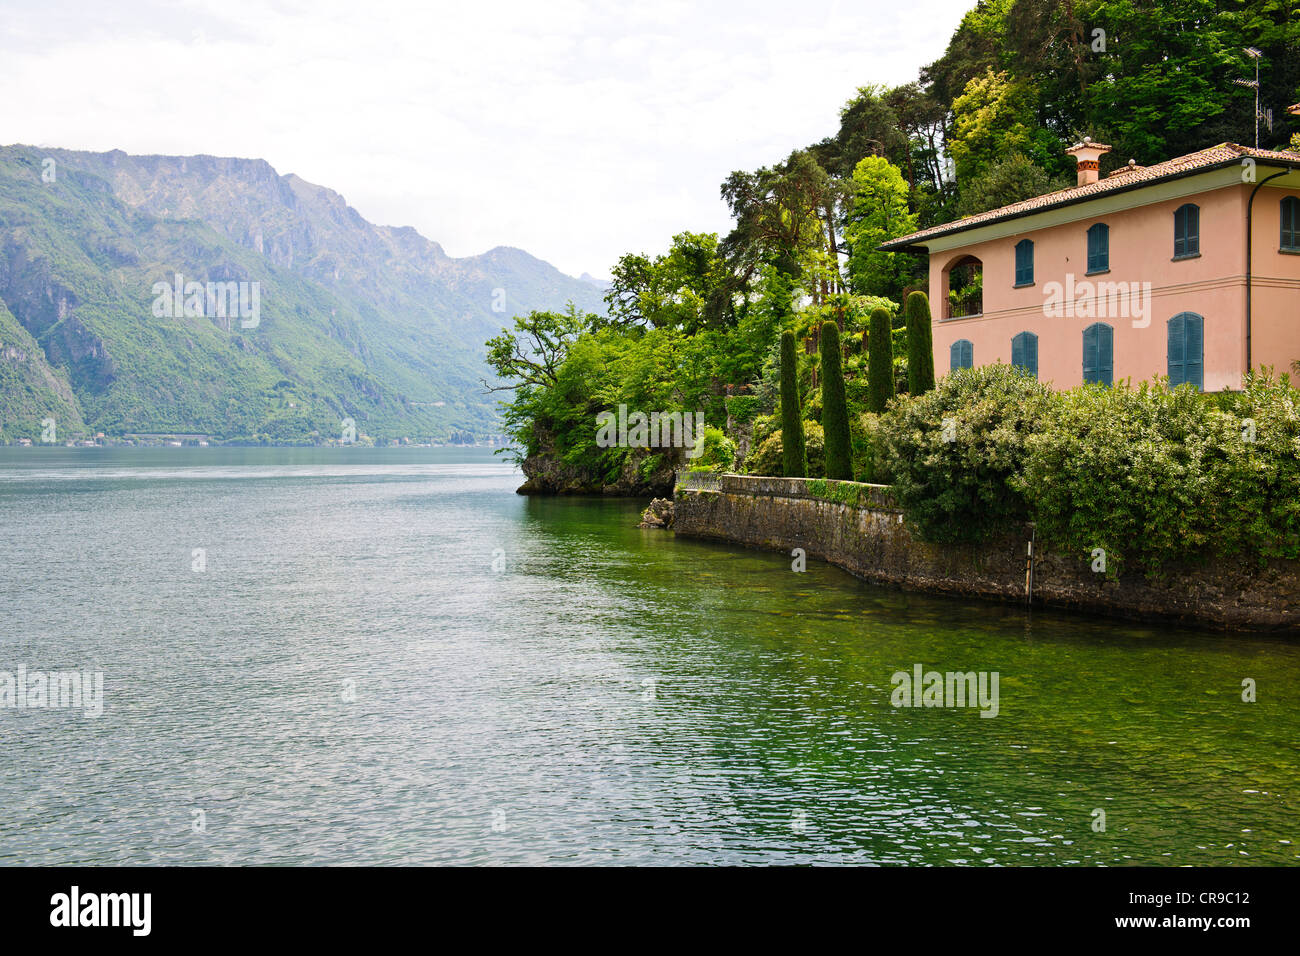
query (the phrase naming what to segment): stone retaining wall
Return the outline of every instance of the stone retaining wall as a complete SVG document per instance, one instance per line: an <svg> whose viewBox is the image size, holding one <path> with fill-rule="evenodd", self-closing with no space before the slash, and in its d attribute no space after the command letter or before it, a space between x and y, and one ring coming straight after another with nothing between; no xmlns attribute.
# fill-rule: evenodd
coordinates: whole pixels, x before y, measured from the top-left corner
<svg viewBox="0 0 1300 956"><path fill-rule="evenodd" d="M671 528L678 534L788 552L797 547L869 581L915 590L1025 603L1028 530L1015 530L992 542L976 546L934 545L912 537L887 486L818 480L724 475L712 482L717 490L689 488L689 481L677 486ZM1163 580L1152 582L1136 571L1113 580L1091 570L1089 556L1063 556L1038 550L1033 566L1033 605L1068 608L1137 619L1172 620L1209 627L1300 632L1300 562L1278 561L1263 569L1240 561L1167 568Z"/></svg>

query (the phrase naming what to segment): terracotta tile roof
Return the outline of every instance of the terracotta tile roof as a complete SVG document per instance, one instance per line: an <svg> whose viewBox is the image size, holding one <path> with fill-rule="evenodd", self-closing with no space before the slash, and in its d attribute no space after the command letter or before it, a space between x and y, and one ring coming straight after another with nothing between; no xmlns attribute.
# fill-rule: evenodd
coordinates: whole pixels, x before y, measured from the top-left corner
<svg viewBox="0 0 1300 956"><path fill-rule="evenodd" d="M924 246L925 240L960 232L980 226L1098 197L1221 166L1239 163L1244 157L1263 162L1296 164L1300 168L1300 154L1261 149L1229 143L1223 143L1204 150L1148 166L1135 168L1120 175L1112 175L1094 182L1057 191L916 232L882 244L877 248L888 251L902 251L910 247Z"/></svg>
<svg viewBox="0 0 1300 956"><path fill-rule="evenodd" d="M1113 147L1110 145L1092 141L1092 140L1086 137L1083 141L1077 143L1065 150L1066 154L1073 154L1084 149L1092 149L1104 152L1112 151Z"/></svg>

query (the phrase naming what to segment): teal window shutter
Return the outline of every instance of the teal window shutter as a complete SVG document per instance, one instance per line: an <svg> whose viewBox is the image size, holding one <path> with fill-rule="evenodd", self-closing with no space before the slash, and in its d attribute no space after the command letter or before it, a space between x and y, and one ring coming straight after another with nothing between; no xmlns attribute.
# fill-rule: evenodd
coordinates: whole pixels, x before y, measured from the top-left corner
<svg viewBox="0 0 1300 956"><path fill-rule="evenodd" d="M1195 255L1199 253L1199 206L1189 203L1181 206L1174 212L1175 226L1174 257Z"/></svg>
<svg viewBox="0 0 1300 956"><path fill-rule="evenodd" d="M1085 329L1083 335L1083 382L1088 383L1097 383L1109 385L1113 383L1113 328L1103 323L1095 323Z"/></svg>
<svg viewBox="0 0 1300 956"><path fill-rule="evenodd" d="M1170 388L1183 384L1192 384L1199 390L1203 390L1203 317L1195 313L1183 312L1169 320L1167 336L1168 370Z"/></svg>
<svg viewBox="0 0 1300 956"><path fill-rule="evenodd" d="M1289 251L1300 251L1300 200L1295 197L1287 197L1281 200L1280 209L1281 229L1280 248Z"/></svg>
<svg viewBox="0 0 1300 956"><path fill-rule="evenodd" d="M1096 223L1087 230L1087 269L1088 273L1107 271L1109 267L1109 234L1108 225L1101 223Z"/></svg>
<svg viewBox="0 0 1300 956"><path fill-rule="evenodd" d="M961 339L954 342L950 348L950 370L973 367L973 344L968 340Z"/></svg>
<svg viewBox="0 0 1300 956"><path fill-rule="evenodd" d="M1022 239L1015 247L1015 276L1014 281L1015 285L1027 285L1034 283L1034 272L1033 255L1034 243L1028 239Z"/></svg>
<svg viewBox="0 0 1300 956"><path fill-rule="evenodd" d="M1185 381L1185 372L1183 358L1185 350L1185 325L1183 313L1169 320L1167 328L1167 368L1170 388L1180 385Z"/></svg>
<svg viewBox="0 0 1300 956"><path fill-rule="evenodd" d="M1189 313L1185 316L1186 324L1185 351L1184 357L1185 379L1189 384L1193 384L1199 391L1203 391L1203 318L1198 315Z"/></svg>
<svg viewBox="0 0 1300 956"><path fill-rule="evenodd" d="M1038 373L1038 358L1037 354L1038 336L1031 332L1025 331L1012 338L1012 365L1022 369L1036 377Z"/></svg>

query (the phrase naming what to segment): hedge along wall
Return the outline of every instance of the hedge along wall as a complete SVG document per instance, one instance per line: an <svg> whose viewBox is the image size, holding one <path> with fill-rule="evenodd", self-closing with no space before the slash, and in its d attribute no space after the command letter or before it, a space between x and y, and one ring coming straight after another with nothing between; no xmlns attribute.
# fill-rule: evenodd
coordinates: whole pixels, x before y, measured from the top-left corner
<svg viewBox="0 0 1300 956"><path fill-rule="evenodd" d="M808 556L828 561L865 580L920 591L1024 603L1028 530L1013 527L990 542L977 545L929 544L911 536L887 486L809 479L722 475L712 489L677 486L672 527L675 534L785 551L803 547ZM1154 583L1136 571L1114 579L1092 571L1088 558L1039 552L1034 558L1033 605L1067 608L1143 620L1169 620L1216 628L1300 632L1300 561L1274 561L1265 570L1238 560L1185 568L1171 566L1162 580Z"/></svg>

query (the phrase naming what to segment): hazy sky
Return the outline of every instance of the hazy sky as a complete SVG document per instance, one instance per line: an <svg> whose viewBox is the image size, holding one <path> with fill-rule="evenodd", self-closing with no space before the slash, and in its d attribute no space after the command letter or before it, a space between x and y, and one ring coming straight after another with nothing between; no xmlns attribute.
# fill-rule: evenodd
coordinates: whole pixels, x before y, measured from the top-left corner
<svg viewBox="0 0 1300 956"><path fill-rule="evenodd" d="M411 225L458 257L500 245L519 246L569 272L607 276L618 254L661 251L678 230L726 232L730 221L717 189L729 171L770 164L836 130L838 110L861 84L910 82L920 66L937 58L972 0L930 0L802 3L785 0L613 3L572 0L460 0L456 3L385 0L195 0L176 3L7 0L0 14L0 142L137 153L210 154L265 158L278 170L338 190L364 217L382 224Z"/></svg>

